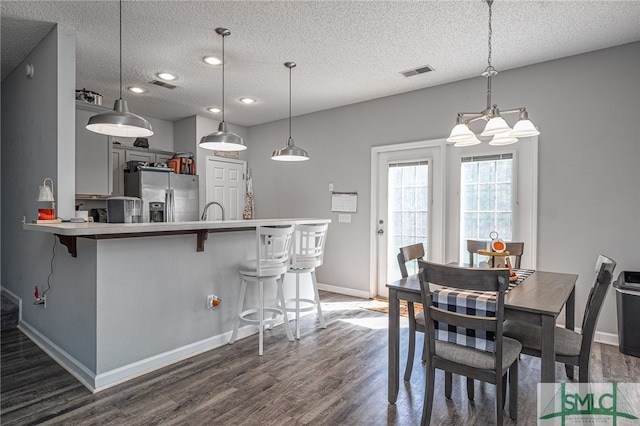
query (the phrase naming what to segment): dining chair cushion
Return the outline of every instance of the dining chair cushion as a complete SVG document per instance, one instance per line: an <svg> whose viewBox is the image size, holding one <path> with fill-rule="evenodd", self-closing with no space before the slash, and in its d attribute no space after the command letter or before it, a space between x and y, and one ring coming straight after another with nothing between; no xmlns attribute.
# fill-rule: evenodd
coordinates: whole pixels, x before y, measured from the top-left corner
<svg viewBox="0 0 640 426"><path fill-rule="evenodd" d="M435 352L437 356L459 364L467 365L473 368L490 370L494 368L495 360L495 354L456 344L444 341L436 340L435 345ZM517 359L521 351L522 347L521 343L514 339L503 337L503 347L502 370L503 374Z"/></svg>
<svg viewBox="0 0 640 426"><path fill-rule="evenodd" d="M523 347L541 351L541 327L534 324L516 321L507 320L504 324L503 331L504 336L508 336L521 342ZM557 355L566 356L579 356L582 342L582 334L562 327L555 327L555 351Z"/></svg>
<svg viewBox="0 0 640 426"><path fill-rule="evenodd" d="M421 312L416 313L415 318L416 323L420 325L424 328L425 324L425 316L424 311L419 311Z"/></svg>
<svg viewBox="0 0 640 426"><path fill-rule="evenodd" d="M281 275L287 272L288 267L288 263L278 262L273 262L273 263L262 261L262 277L270 276ZM244 260L240 265L239 270L240 274L248 276L257 276L257 259Z"/></svg>

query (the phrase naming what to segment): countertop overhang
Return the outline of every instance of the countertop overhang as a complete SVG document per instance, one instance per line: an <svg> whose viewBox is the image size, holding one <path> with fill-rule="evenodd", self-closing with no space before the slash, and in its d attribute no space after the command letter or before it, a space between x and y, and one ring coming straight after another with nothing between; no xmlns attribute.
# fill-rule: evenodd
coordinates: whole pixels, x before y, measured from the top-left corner
<svg viewBox="0 0 640 426"><path fill-rule="evenodd" d="M209 233L239 231L254 229L259 226L284 226L296 224L330 223L331 219L295 218L277 219L226 220L204 221L172 222L137 223L95 223L91 222L79 223L43 224L23 223L23 230L36 231L55 234L66 247L73 257L77 257L77 248L76 241L77 237L96 239L130 238L187 234L197 234L197 251L204 251L204 245Z"/></svg>

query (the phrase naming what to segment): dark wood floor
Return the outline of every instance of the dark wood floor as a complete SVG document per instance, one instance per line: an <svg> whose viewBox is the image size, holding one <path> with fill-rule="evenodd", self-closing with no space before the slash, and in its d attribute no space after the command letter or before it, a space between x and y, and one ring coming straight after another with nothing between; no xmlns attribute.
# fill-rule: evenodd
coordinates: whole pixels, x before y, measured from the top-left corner
<svg viewBox="0 0 640 426"><path fill-rule="evenodd" d="M0 420L2 425L53 424L76 425L172 425L294 425L303 424L326 425L419 425L423 397L424 370L420 362L415 363L411 383L401 383L398 402L391 406L387 401L387 314L361 309L362 300L329 293L321 293L328 329L317 329L314 315L302 318L303 336L293 344L287 341L281 326L266 333L264 356L257 356L257 335L194 357L93 395L17 330L2 331L1 366L1 405ZM455 377L452 401L444 399L443 378L438 377L432 424L448 425L493 424L494 386L476 383L476 397L474 402L467 401L465 384ZM596 344L592 356L592 382L638 382L640 377L640 359L621 354L616 347ZM539 376L539 360L523 355L520 364L519 405L519 425L536 424L536 383ZM560 380L567 380L559 364L556 372ZM406 327L401 333L402 347L406 347ZM515 424L507 418L505 424Z"/></svg>

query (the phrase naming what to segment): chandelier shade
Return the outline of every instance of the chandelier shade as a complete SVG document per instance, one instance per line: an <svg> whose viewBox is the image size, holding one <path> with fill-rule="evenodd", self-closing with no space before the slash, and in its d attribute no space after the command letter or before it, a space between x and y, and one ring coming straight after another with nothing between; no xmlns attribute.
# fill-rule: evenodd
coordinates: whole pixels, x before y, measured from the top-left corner
<svg viewBox="0 0 640 426"><path fill-rule="evenodd" d="M487 122L480 136L493 136L489 145L505 145L517 142L519 138L539 135L540 133L529 119L525 108L521 107L502 111L502 114L520 113L519 120L512 129L501 115L497 105L491 103L491 86L492 78L499 73L491 64L492 54L492 5L495 0L484 0L489 7L488 32L488 64L481 76L487 77L487 101L486 108L479 112L461 112L457 114L456 124L446 142L454 142L456 147L469 146L481 143L470 128L470 123L477 120L483 120Z"/></svg>
<svg viewBox="0 0 640 426"><path fill-rule="evenodd" d="M227 130L227 125L225 121L225 58L224 39L231 34L230 30L223 28L216 28L216 33L222 37L222 118L217 131L203 137L199 143L199 147L210 150L227 151L241 151L247 148L240 136Z"/></svg>

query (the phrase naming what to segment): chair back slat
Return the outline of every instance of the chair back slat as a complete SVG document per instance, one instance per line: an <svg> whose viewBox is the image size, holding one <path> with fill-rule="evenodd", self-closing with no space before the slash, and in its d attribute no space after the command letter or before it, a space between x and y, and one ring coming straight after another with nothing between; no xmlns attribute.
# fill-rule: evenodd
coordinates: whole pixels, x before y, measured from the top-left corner
<svg viewBox="0 0 640 426"><path fill-rule="evenodd" d="M524 252L524 242L506 242L505 250L508 251L513 259L513 267L517 269L521 269L521 259ZM472 240L467 240L467 249L469 256L469 266L472 267L477 266L475 263L475 257L477 254L478 250L486 250L487 248L488 241Z"/></svg>
<svg viewBox="0 0 640 426"><path fill-rule="evenodd" d="M406 263L413 260L423 259L425 254L424 247L422 243L418 243L409 246L401 247L397 256L397 258L402 278L408 278L408 272L406 267Z"/></svg>
<svg viewBox="0 0 640 426"><path fill-rule="evenodd" d="M297 269L303 267L316 267L322 265L325 245L328 228L328 224L318 224L296 225L295 230L295 236L293 240L291 262L292 268Z"/></svg>
<svg viewBox="0 0 640 426"><path fill-rule="evenodd" d="M278 271L282 269L283 273L287 270L290 256L292 236L295 228L294 225L283 227L276 227L260 226L256 228L257 240L257 270L258 276L264 275L265 273Z"/></svg>
<svg viewBox="0 0 640 426"><path fill-rule="evenodd" d="M605 256L599 255L596 264L596 275L589 294L583 318L582 325L583 343L585 339L592 341L600 311L613 277L613 273L615 269L616 262Z"/></svg>
<svg viewBox="0 0 640 426"><path fill-rule="evenodd" d="M496 331L496 317L483 317L458 313L453 313L442 308L432 307L430 310L430 316L433 321L439 321L453 326L476 330L482 330L494 332Z"/></svg>

